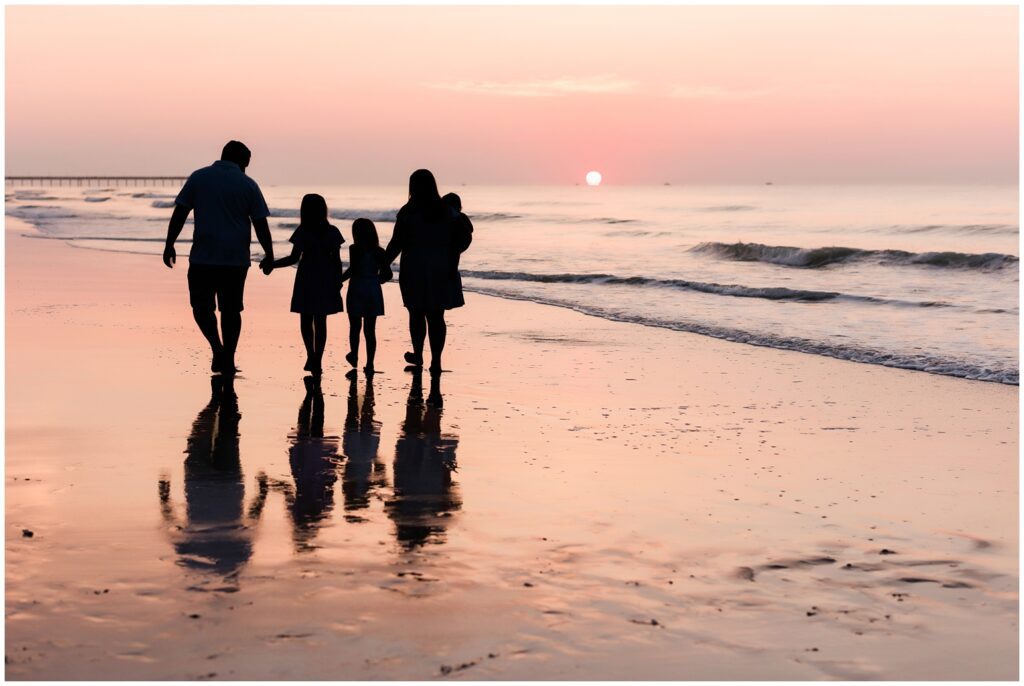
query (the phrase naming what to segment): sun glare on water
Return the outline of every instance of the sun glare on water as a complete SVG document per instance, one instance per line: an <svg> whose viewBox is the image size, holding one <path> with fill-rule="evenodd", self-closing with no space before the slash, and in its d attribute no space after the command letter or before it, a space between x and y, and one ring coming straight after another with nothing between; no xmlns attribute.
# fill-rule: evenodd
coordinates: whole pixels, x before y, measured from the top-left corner
<svg viewBox="0 0 1024 686"><path fill-rule="evenodd" d="M600 172L596 171L591 171L586 174L586 183L590 186L597 186L601 184L602 180L602 176Z"/></svg>

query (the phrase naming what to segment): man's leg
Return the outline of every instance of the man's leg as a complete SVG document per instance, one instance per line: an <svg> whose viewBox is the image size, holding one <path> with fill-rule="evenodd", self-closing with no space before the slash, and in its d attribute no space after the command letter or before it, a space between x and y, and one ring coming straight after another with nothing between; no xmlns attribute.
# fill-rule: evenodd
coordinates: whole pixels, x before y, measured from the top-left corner
<svg viewBox="0 0 1024 686"><path fill-rule="evenodd" d="M248 267L218 267L217 272L217 300L220 313L222 338L224 353L223 372L228 373L233 373L237 370L235 366L235 354L241 331L241 312L243 308L243 300L244 286Z"/></svg>
<svg viewBox="0 0 1024 686"><path fill-rule="evenodd" d="M235 365L234 360L241 329L241 315L239 311L221 311L220 316L220 322L222 334L224 354L224 371L231 371L235 369Z"/></svg>
<svg viewBox="0 0 1024 686"><path fill-rule="evenodd" d="M198 327L210 346L213 359L210 370L216 372L222 371L222 358L224 350L218 330L217 319L215 313L215 295L216 289L211 273L210 268L202 265L190 265L187 276L190 298L194 319Z"/></svg>
<svg viewBox="0 0 1024 686"><path fill-rule="evenodd" d="M198 308L193 307L193 316L200 330L210 345L213 358L213 362L211 366L211 371L221 371L220 367L220 363L224 348L222 344L218 330L217 318L213 309Z"/></svg>

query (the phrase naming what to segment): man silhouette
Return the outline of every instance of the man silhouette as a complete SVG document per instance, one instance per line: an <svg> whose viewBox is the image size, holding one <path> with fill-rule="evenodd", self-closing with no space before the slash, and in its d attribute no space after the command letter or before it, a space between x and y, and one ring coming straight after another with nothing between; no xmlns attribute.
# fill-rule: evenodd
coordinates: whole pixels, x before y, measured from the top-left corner
<svg viewBox="0 0 1024 686"><path fill-rule="evenodd" d="M169 223L163 262L170 269L177 259L174 244L191 210L195 212L193 242L189 257L188 281L191 304L195 321L210 345L213 358L210 370L229 375L236 373L234 356L240 334L244 284L250 264L250 248L253 227L265 254L261 266L273 259L273 248L267 219L269 212L258 184L244 173L251 159L251 151L241 142L229 141L224 147L219 161L192 173L175 199L175 207ZM221 315L219 333L214 299Z"/></svg>

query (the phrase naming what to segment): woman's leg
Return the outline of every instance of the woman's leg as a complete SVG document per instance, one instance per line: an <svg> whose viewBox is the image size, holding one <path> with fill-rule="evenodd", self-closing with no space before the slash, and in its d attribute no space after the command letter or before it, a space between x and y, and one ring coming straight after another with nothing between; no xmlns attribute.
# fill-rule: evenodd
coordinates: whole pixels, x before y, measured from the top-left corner
<svg viewBox="0 0 1024 686"><path fill-rule="evenodd" d="M300 329L307 356L306 364L303 369L310 370L315 355L314 342L313 315L302 313L300 316Z"/></svg>
<svg viewBox="0 0 1024 686"><path fill-rule="evenodd" d="M413 353L422 363L422 358L427 329L426 318L423 311L409 309L409 328L413 349Z"/></svg>
<svg viewBox="0 0 1024 686"><path fill-rule="evenodd" d="M314 315L314 333L315 363L315 368L319 371L322 367L322 362L327 336L327 315Z"/></svg>
<svg viewBox="0 0 1024 686"><path fill-rule="evenodd" d="M430 368L431 372L440 372L442 355L446 340L446 324L444 318L444 309L429 312L426 316L429 332L429 337L431 352L431 363Z"/></svg>
<svg viewBox="0 0 1024 686"><path fill-rule="evenodd" d="M366 342L366 370L374 370L374 363L376 347L376 333L375 335L376 316L366 316L364 331Z"/></svg>
<svg viewBox="0 0 1024 686"><path fill-rule="evenodd" d="M359 339L362 321L360 316L349 313L348 317L350 325L349 337L350 347L350 352L346 355L346 359L354 368L357 364L359 345Z"/></svg>

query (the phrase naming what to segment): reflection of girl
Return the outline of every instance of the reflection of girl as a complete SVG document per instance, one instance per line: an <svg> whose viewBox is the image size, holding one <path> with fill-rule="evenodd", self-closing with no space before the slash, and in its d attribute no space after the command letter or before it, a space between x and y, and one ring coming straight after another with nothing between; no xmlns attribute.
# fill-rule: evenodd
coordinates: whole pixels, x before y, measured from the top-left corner
<svg viewBox="0 0 1024 686"><path fill-rule="evenodd" d="M456 467L457 435L442 435L440 425L442 409L436 404L424 405L422 395L422 374L416 373L413 378L406 415L396 447L394 466L394 496L387 506L388 515L395 522L397 539L408 550L429 542L438 543L443 542L448 520L452 512L461 508L461 499L451 477ZM431 395L439 395L439 377L435 375L432 380Z"/></svg>
<svg viewBox="0 0 1024 686"><path fill-rule="evenodd" d="M349 512L368 508L371 492L386 485L385 465L379 460L380 423L374 420L374 403L373 376L367 376L365 393L361 410L359 406L357 380L353 377L350 381L347 413L342 443L342 451L346 458L343 477L344 508ZM363 521L358 516L349 514L347 518L351 521Z"/></svg>
<svg viewBox="0 0 1024 686"><path fill-rule="evenodd" d="M327 518L333 508L333 495L338 459L338 442L336 437L323 437L324 403L322 390L312 377L305 377L306 393L300 408L295 432L292 436L289 457L294 486L280 481L273 485L283 492L288 505L293 527L293 538L297 550L301 551L313 548L311 541L316 535L323 520Z"/></svg>

